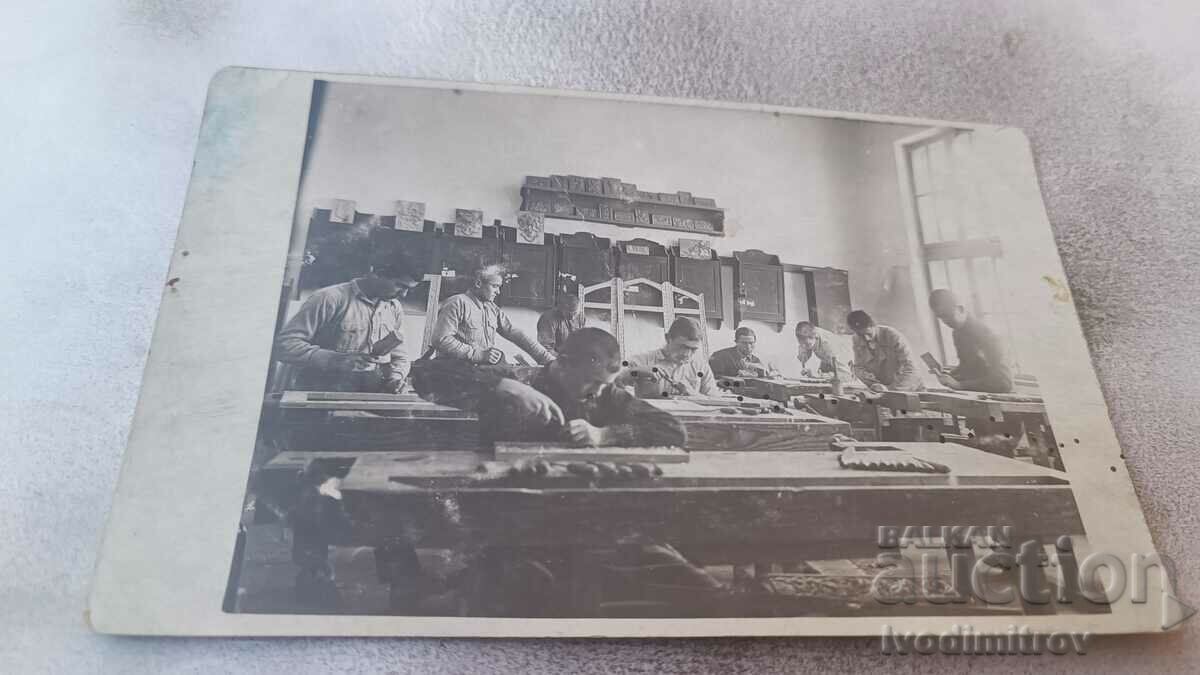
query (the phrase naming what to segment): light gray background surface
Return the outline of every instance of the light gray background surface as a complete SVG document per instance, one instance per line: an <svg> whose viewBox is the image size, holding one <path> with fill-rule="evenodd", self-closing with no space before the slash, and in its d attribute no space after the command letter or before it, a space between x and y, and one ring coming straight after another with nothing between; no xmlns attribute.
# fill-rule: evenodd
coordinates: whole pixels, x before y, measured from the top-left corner
<svg viewBox="0 0 1200 675"><path fill-rule="evenodd" d="M89 634L82 617L96 549L111 499L186 188L208 78L222 65L239 65L505 83L752 102L1015 125L1032 139L1047 208L1109 406L1159 549L1176 562L1178 595L1194 606L1200 602L1200 461L1200 356L1200 19L1198 2L730 2L497 2L390 3L206 2L6 3L0 10L0 207L4 212L0 258L0 441L6 466L0 474L0 657L4 671L178 671L418 670L428 672L565 669L578 672L916 670L963 668L963 657L880 657L878 640L506 641L428 640L208 640L111 638ZM1086 657L972 658L970 668L992 670L1200 670L1200 618L1173 635L1100 639Z"/></svg>

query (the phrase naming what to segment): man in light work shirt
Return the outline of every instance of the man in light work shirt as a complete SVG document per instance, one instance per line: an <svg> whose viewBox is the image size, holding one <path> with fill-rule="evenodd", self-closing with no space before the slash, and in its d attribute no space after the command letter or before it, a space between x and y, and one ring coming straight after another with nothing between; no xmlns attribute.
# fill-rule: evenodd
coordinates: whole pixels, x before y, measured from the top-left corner
<svg viewBox="0 0 1200 675"><path fill-rule="evenodd" d="M838 354L835 346L836 336L831 332L806 321L797 322L795 333L798 345L797 358L802 367L801 375L805 377L824 378L833 378L834 372L843 383L850 382L853 378L846 358ZM816 370L809 369L808 364L814 356L819 360Z"/></svg>
<svg viewBox="0 0 1200 675"><path fill-rule="evenodd" d="M854 357L853 374L873 391L920 391L924 387L913 362L911 350L903 335L897 329L884 325L877 325L871 316L862 310L854 310L847 316L847 322L854 333L853 343Z"/></svg>
<svg viewBox="0 0 1200 675"><path fill-rule="evenodd" d="M1000 340L986 324L969 313L951 290L937 289L930 294L929 301L930 307L939 320L952 329L955 348L959 359L959 365L948 372L937 373L938 380L945 386L952 389L997 393L1007 393L1013 391L1013 377Z"/></svg>
<svg viewBox="0 0 1200 675"><path fill-rule="evenodd" d="M635 383L646 377L664 385L662 390L673 395L716 395L717 389L712 372L695 358L702 341L701 329L697 323L685 317L678 317L666 332L666 344L661 348L629 358L629 366L619 381L624 385Z"/></svg>
<svg viewBox="0 0 1200 675"><path fill-rule="evenodd" d="M422 280L423 274L410 260L393 258L376 264L366 276L320 289L311 294L278 334L275 344L275 358L298 369L293 387L303 390L400 392L411 367L403 339L403 314L401 298ZM396 343L390 350L376 356L370 354L377 344L385 340Z"/></svg>
<svg viewBox="0 0 1200 675"><path fill-rule="evenodd" d="M564 293L559 295L556 306L540 315L537 326L538 342L549 351L557 353L570 335L586 325L586 319L581 307L581 302L578 294Z"/></svg>
<svg viewBox="0 0 1200 675"><path fill-rule="evenodd" d="M495 301L503 282L503 269L492 264L477 271L472 286L468 291L452 296L441 304L432 336L432 345L436 350L438 358L462 360L477 364L494 365L505 362L505 354L494 345L497 335L504 337L526 352L541 365L554 359L554 355L526 333L513 325L507 314L496 305Z"/></svg>
<svg viewBox="0 0 1200 675"><path fill-rule="evenodd" d="M752 377L771 378L778 377L779 372L772 364L755 354L756 334L751 328L743 326L735 330L735 346L716 351L710 358L709 365L715 377Z"/></svg>

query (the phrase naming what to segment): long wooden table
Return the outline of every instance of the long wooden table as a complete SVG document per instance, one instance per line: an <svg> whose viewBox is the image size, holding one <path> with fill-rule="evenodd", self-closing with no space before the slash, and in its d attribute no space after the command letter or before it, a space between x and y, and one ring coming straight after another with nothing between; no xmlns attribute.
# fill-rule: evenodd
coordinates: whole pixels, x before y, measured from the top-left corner
<svg viewBox="0 0 1200 675"><path fill-rule="evenodd" d="M436 450L449 447L468 448L482 447L477 416L471 412L426 401L415 394L399 394L340 392L286 391L277 399L278 414L272 430L282 446L292 450L323 450L334 449L351 452L378 450Z"/></svg>
<svg viewBox="0 0 1200 675"><path fill-rule="evenodd" d="M919 392L919 398L923 408L968 418L989 418L997 422L1004 421L1005 414L1045 415L1045 406L1043 402L1005 400L1004 395L994 395L981 392L938 390Z"/></svg>
<svg viewBox="0 0 1200 675"><path fill-rule="evenodd" d="M413 394L387 394L287 391L277 400L281 415L278 424L283 446L290 450L440 450L448 448L474 449L483 447L476 413L428 402ZM765 400L750 404L731 397L679 397L646 401L678 418L688 434L687 450L699 451L732 449L755 450L825 450L834 434L850 434L850 425L839 420L785 408ZM758 414L748 414L751 407L765 411Z"/></svg>
<svg viewBox="0 0 1200 675"><path fill-rule="evenodd" d="M737 380L728 380L735 385L733 389L746 396L768 399L783 403L787 403L792 397L809 394L832 393L832 386L828 381L816 378L802 379L745 377Z"/></svg>
<svg viewBox="0 0 1200 675"><path fill-rule="evenodd" d="M950 443L893 443L914 456L948 466L949 474L930 474L851 470L838 465L839 452L693 452L688 463L660 465L662 477L600 487L582 477L539 481L480 480L478 468L492 456L475 451L342 453L284 452L260 471L258 486L261 495L284 489L315 462L335 462L349 531L336 533L338 543L351 546L378 546L401 539L416 547L473 550L496 547L512 550L582 550L609 546L633 536L672 544L697 564L715 565L873 557L880 552L876 535L880 526L987 526L1011 528L1014 541L1054 542L1058 538L1085 535L1066 474Z"/></svg>
<svg viewBox="0 0 1200 675"><path fill-rule="evenodd" d="M922 474L851 470L838 466L838 452L693 452L688 463L661 465L663 476L637 485L597 488L582 480L537 488L478 485L471 478L487 454L474 452L408 453L372 453L359 456L340 483L346 506L364 537L389 537L406 533L405 520L420 524L425 544L450 546L464 541L533 546L600 543L636 533L746 561L813 555L814 547L836 558L837 548L876 549L877 527L892 524L948 524L1008 525L1024 536L1083 534L1082 525L1065 474L950 443L895 444L915 456L949 466L949 474ZM448 516L444 501L452 496L457 505ZM292 456L275 460L290 463L304 459Z"/></svg>
<svg viewBox="0 0 1200 675"><path fill-rule="evenodd" d="M783 378L727 378L733 390L779 401L800 401L819 414L847 421L853 426L853 436L864 440L873 435L882 440L923 440L968 433L959 428L959 420L966 420L976 435L1003 439L996 445L1007 445L1007 439L1012 437L1015 452L1047 466L1062 467L1056 455L1056 442L1042 402L1032 395L986 393L935 388L918 392L875 392L859 387L847 387L843 394L834 395L829 382L812 379L798 380ZM949 421L938 420L939 415L952 416ZM880 408L887 408L887 415L880 414Z"/></svg>
<svg viewBox="0 0 1200 675"><path fill-rule="evenodd" d="M956 433L957 419L985 420L994 425L1006 426L1013 434L1026 435L1025 428L1032 418L1045 416L1045 405L1033 396L936 389L915 392L897 391L875 392L859 387L850 387L842 394L834 395L829 384L805 381L746 378L746 390L761 391L770 398L777 400L799 400L820 414L848 421L858 429L875 426L883 440L907 440L913 433L928 429L927 438L934 438L943 433ZM944 426L935 419L915 419L933 414L953 416L955 422ZM886 417L875 414L880 407L888 410ZM1028 441L1043 451L1050 447L1042 448L1037 439Z"/></svg>

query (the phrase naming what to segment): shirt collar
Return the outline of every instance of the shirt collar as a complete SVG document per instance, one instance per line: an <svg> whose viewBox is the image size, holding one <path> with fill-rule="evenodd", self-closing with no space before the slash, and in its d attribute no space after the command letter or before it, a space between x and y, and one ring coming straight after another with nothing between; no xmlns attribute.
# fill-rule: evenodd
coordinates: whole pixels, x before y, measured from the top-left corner
<svg viewBox="0 0 1200 675"><path fill-rule="evenodd" d="M680 368L689 366L695 363L695 357L690 358L680 362L671 359L665 350L665 347L661 347L654 352L656 362L665 366L672 368Z"/></svg>
<svg viewBox="0 0 1200 675"><path fill-rule="evenodd" d="M362 290L358 279L354 279L350 283L352 291L352 297L355 297L372 307L376 307L385 302L398 302L398 299L384 300L371 297Z"/></svg>
<svg viewBox="0 0 1200 675"><path fill-rule="evenodd" d="M362 290L358 279L355 279L350 282L353 296L358 298L369 304L373 305L377 303L376 299L369 296Z"/></svg>
<svg viewBox="0 0 1200 675"><path fill-rule="evenodd" d="M495 305L492 302L486 301L479 297L471 291L467 291L463 293L473 304L482 309L486 309L490 305Z"/></svg>

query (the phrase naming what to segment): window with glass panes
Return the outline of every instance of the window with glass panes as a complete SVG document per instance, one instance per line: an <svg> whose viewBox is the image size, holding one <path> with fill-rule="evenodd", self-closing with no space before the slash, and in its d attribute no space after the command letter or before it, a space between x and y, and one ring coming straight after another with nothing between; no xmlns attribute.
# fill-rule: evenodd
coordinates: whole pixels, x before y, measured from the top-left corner
<svg viewBox="0 0 1200 675"><path fill-rule="evenodd" d="M986 322L1011 345L1013 323L1010 308L1005 307L1001 291L1006 265L1001 244L997 236L1005 224L997 221L992 214L1005 212L989 206L993 198L976 178L979 174L970 131L945 129L906 146L910 171L907 189L911 191L924 269L929 290L949 287L972 313ZM935 320L943 363L956 363L958 359L954 349L951 330Z"/></svg>

